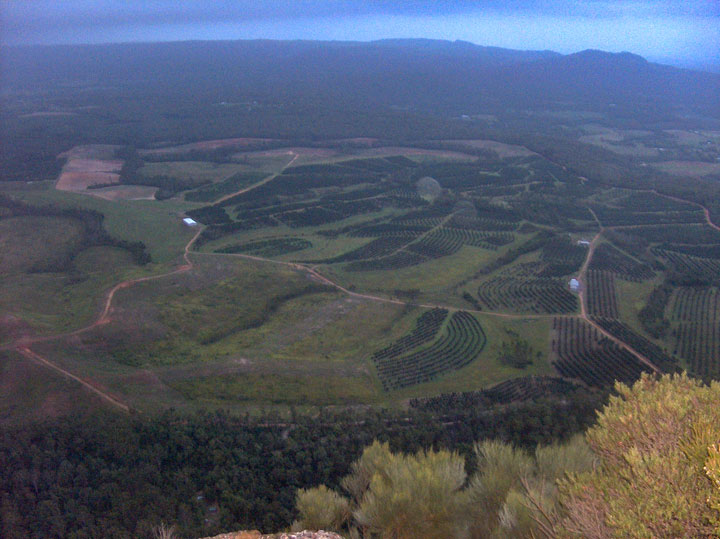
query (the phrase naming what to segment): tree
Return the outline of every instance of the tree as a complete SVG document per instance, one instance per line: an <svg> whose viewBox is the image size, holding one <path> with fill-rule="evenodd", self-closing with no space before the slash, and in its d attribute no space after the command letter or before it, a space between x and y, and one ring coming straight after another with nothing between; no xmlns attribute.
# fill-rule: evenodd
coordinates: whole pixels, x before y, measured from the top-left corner
<svg viewBox="0 0 720 539"><path fill-rule="evenodd" d="M720 536L720 444L713 444L708 449L708 457L706 461L704 469L707 475L712 481L714 488L709 497L708 502L710 506L715 512L712 518L713 523L716 527L716 534Z"/></svg>
<svg viewBox="0 0 720 539"><path fill-rule="evenodd" d="M394 538L474 538L542 536L547 525L545 515L551 514L557 502L556 481L568 470L580 472L592 468L593 457L581 436L565 444L538 447L533 455L500 441L485 441L475 445L475 453L478 464L478 472L467 482L462 457L446 451L422 451L411 455L391 453L387 444L373 443L352 466L352 472L341 481L347 498L323 486L298 492L296 505L301 519L293 525L295 529L329 529L340 532L347 531L353 536Z"/></svg>
<svg viewBox="0 0 720 539"><path fill-rule="evenodd" d="M646 374L631 387L617 383L616 394L599 416L597 425L588 430L586 437L591 448L600 460L596 470L572 475L561 483L561 504L564 511L557 528L558 534L564 537L707 537L716 532L720 511L717 480L720 469L716 444L720 437L720 383L714 382L708 386L683 374L655 378Z"/></svg>
<svg viewBox="0 0 720 539"><path fill-rule="evenodd" d="M395 454L390 451L387 443L383 444L376 441L364 451L359 460L352 464L352 473L342 480L342 484L349 497L345 498L323 486L298 492L297 503L300 519L293 527L297 529L331 529L337 531L347 528L353 533L399 539L420 537L435 538L456 537L462 532L458 528L464 508L464 497L461 490L466 478L463 459L457 454L446 451L423 451L413 455Z"/></svg>

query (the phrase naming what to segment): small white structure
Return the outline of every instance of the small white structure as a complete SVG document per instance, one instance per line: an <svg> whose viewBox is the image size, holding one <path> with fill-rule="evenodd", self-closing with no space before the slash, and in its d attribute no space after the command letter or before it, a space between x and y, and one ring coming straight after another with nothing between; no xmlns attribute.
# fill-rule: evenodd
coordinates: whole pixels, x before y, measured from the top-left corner
<svg viewBox="0 0 720 539"><path fill-rule="evenodd" d="M194 219L187 217L185 218L183 218L183 222L186 226L193 227L197 226L198 224Z"/></svg>
<svg viewBox="0 0 720 539"><path fill-rule="evenodd" d="M591 242L585 239L580 239L582 240L578 240L577 245L582 246L587 246L589 247Z"/></svg>
<svg viewBox="0 0 720 539"><path fill-rule="evenodd" d="M579 291L580 286L580 282L576 279L572 278L569 283L570 289L575 292Z"/></svg>

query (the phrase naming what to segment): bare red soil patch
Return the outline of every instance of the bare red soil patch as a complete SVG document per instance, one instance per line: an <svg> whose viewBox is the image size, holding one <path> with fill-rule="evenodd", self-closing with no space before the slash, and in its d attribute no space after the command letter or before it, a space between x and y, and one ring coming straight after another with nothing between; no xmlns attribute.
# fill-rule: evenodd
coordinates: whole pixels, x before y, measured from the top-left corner
<svg viewBox="0 0 720 539"><path fill-rule="evenodd" d="M157 187L132 185L120 185L90 190L85 193L87 194L110 201L123 200L154 200Z"/></svg>
<svg viewBox="0 0 720 539"><path fill-rule="evenodd" d="M89 186L106 184L119 183L119 174L124 161L115 158L114 153L117 147L108 145L89 145L87 146L78 146L58 156L67 160L56 183L56 189L66 191L85 191Z"/></svg>

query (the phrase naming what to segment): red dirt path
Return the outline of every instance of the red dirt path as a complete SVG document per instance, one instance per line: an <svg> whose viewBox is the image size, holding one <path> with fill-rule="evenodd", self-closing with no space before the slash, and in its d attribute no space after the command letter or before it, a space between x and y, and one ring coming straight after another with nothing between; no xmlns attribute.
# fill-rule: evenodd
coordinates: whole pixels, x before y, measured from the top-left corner
<svg viewBox="0 0 720 539"><path fill-rule="evenodd" d="M32 338L22 337L10 345L2 348L13 348L25 357L48 367L76 381L108 402L129 413L130 408L123 402L99 388L91 382L75 375L29 349L33 343L51 340L81 334L110 321L113 300L117 291L141 282L153 280L188 271L194 267L189 255L192 246L202 231L200 227L197 232L185 246L183 257L185 264L172 271L162 274L120 282L109 290L100 316L90 325L72 332L46 337ZM353 297L400 305L408 305L429 308L444 308L450 310L459 310L455 307L436 304L421 304L351 291L321 274L315 268L296 263L286 262L240 254L195 253L212 256L231 256L263 262L284 265L308 273L313 279L333 287ZM591 319L587 314L585 290L580 290L581 312L579 317L593 326L602 334L621 347L629 351L655 372L661 372L651 361L623 341L609 333ZM479 314L504 318L523 319L551 318L557 315L522 315L464 309ZM602 225L600 230L593 239L578 277L582 284L597 243L603 232ZM688 203L702 208L708 225L720 232L720 227L712 222L707 208L701 204L676 197L665 195L653 190L656 194L676 201ZM261 152L265 154L284 153L295 153L294 157L284 168L288 167L302 154L304 149L297 148L292 150ZM243 192L251 190L275 177L270 176L260 182L241 191ZM574 317L579 315L563 315L563 317ZM417 153L428 153L422 150Z"/></svg>

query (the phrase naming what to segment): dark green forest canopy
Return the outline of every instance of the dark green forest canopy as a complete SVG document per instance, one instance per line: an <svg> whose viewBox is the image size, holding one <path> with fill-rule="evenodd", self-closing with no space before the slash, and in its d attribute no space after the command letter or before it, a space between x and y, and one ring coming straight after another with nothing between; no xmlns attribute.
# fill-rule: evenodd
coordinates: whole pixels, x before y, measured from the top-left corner
<svg viewBox="0 0 720 539"><path fill-rule="evenodd" d="M149 537L160 521L175 523L182 534L195 537L232 529L278 530L293 521L296 489L323 484L337 485L364 447L376 439L389 441L395 450L416 451L425 447L449 448L470 456L474 441L495 437L524 447L561 440L588 427L605 399L601 394L562 388L556 397L544 397L509 405L505 404L508 395L480 394L435 399L403 413L368 411L337 413L323 410L319 416L237 418L224 413L189 415L170 411L158 417L126 417L107 414L71 418L0 431L0 527L3 537L62 536Z"/></svg>

